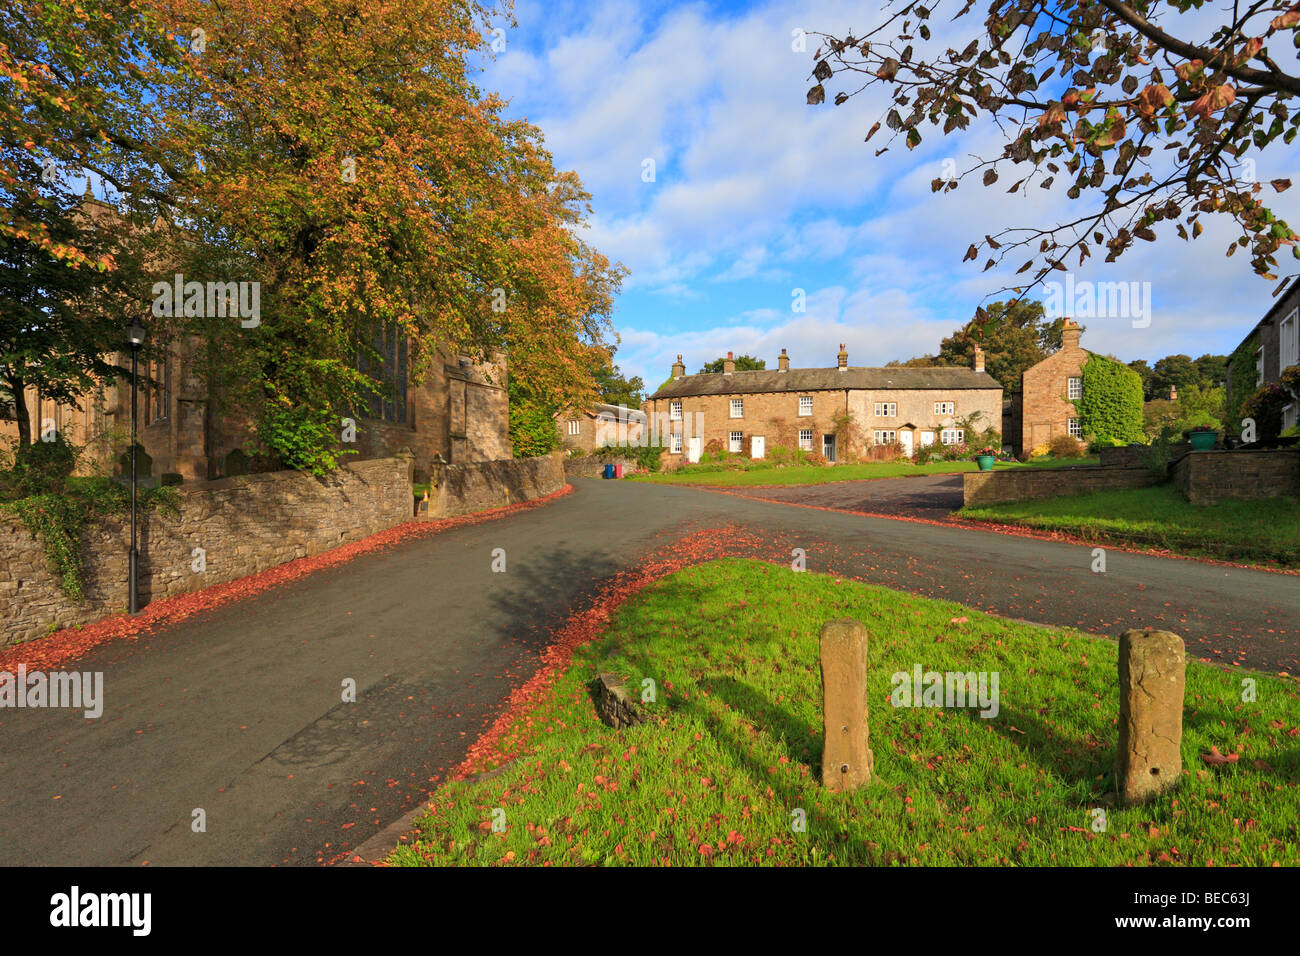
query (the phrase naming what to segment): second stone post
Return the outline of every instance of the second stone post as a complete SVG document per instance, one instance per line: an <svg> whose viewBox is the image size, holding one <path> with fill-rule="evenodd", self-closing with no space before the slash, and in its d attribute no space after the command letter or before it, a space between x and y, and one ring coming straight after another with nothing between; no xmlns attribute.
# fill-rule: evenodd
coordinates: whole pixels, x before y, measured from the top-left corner
<svg viewBox="0 0 1300 956"><path fill-rule="evenodd" d="M1123 805L1135 805L1168 791L1177 784L1182 770L1181 755L1182 718L1185 684L1185 650L1183 640L1171 631L1130 629L1120 636L1118 671L1120 699L1119 703L1118 744L1115 773L1119 801Z"/></svg>
<svg viewBox="0 0 1300 956"><path fill-rule="evenodd" d="M868 647L867 633L861 622L851 619L835 619L824 624L820 636L820 655L824 708L824 745L822 763L822 782L826 788L835 791L850 791L869 782L873 767L873 755L869 747L867 683L866 667Z"/></svg>

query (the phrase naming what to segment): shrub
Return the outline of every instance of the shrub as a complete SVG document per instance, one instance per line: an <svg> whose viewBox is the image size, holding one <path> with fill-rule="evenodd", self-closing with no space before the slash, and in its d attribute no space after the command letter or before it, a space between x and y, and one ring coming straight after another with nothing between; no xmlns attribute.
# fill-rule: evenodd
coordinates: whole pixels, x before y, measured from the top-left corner
<svg viewBox="0 0 1300 956"><path fill-rule="evenodd" d="M46 493L58 494L62 492L76 466L77 451L60 433L51 441L40 440L18 447L15 453L12 486L19 497Z"/></svg>
<svg viewBox="0 0 1300 956"><path fill-rule="evenodd" d="M1093 353L1089 357L1082 369L1082 396L1074 402L1083 432L1103 441L1115 440L1122 444L1143 440L1145 436L1143 410L1144 406L1142 380L1136 372L1116 360Z"/></svg>
<svg viewBox="0 0 1300 956"><path fill-rule="evenodd" d="M1055 436L1047 443L1048 451L1053 458L1064 459L1078 458L1082 457L1085 451L1085 445L1073 436L1068 434L1060 434Z"/></svg>
<svg viewBox="0 0 1300 956"><path fill-rule="evenodd" d="M1245 400L1241 407L1243 416L1255 419L1256 441L1262 444L1271 444L1279 437L1282 429L1282 409L1293 400L1291 395L1281 382L1271 382L1262 386Z"/></svg>

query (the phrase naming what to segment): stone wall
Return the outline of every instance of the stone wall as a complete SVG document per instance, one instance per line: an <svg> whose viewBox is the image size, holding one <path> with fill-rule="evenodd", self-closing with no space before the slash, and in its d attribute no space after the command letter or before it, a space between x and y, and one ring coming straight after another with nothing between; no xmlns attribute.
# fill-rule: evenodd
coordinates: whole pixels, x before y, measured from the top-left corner
<svg viewBox="0 0 1300 956"><path fill-rule="evenodd" d="M1085 494L1098 491L1144 487L1159 483L1161 477L1146 468L1084 466L1080 467L1046 468L1023 467L989 472L964 472L964 502L967 506Z"/></svg>
<svg viewBox="0 0 1300 956"><path fill-rule="evenodd" d="M430 495L429 518L450 517L532 500L560 490L566 485L563 453L556 452L550 455L531 458L477 462L436 467L431 479L435 486Z"/></svg>
<svg viewBox="0 0 1300 956"><path fill-rule="evenodd" d="M1227 499L1254 499L1300 496L1300 449L1239 450L1190 452L1173 465L1174 480L1189 502L1195 505L1211 505Z"/></svg>
<svg viewBox="0 0 1300 956"><path fill-rule="evenodd" d="M351 542L412 519L413 509L410 456L355 462L322 479L292 470L235 477L178 487L180 515L142 514L140 524L140 605L228 581ZM52 628L83 624L126 609L130 528L129 516L115 516L87 530L82 537L85 600L78 604L63 594L56 576L48 570L44 550L21 522L6 511L0 519L0 645L20 642L49 633ZM203 548L204 571L195 570L196 548Z"/></svg>
<svg viewBox="0 0 1300 956"><path fill-rule="evenodd" d="M611 459L607 462L596 456L583 456L581 457L564 459L563 464L564 473L567 478L598 478L602 476L605 464L623 465L625 474L637 470L639 466L636 461L629 459ZM679 458L683 456L674 456Z"/></svg>

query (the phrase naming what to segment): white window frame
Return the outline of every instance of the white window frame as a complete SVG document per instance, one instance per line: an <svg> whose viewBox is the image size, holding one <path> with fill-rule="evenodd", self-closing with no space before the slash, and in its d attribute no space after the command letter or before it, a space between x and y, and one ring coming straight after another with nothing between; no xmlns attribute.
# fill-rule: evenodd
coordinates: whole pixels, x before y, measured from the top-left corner
<svg viewBox="0 0 1300 956"><path fill-rule="evenodd" d="M874 405L874 413L875 417L897 417L897 403L891 402L876 402Z"/></svg>
<svg viewBox="0 0 1300 956"><path fill-rule="evenodd" d="M679 421L683 420L683 404L681 400L670 400L669 417L669 421Z"/></svg>
<svg viewBox="0 0 1300 956"><path fill-rule="evenodd" d="M682 435L679 433L672 433L669 437L669 448L670 454L681 454L683 445Z"/></svg>
<svg viewBox="0 0 1300 956"><path fill-rule="evenodd" d="M581 433L581 421L576 419L568 421L568 436L579 436Z"/></svg>
<svg viewBox="0 0 1300 956"><path fill-rule="evenodd" d="M743 398L732 398L730 401L730 418L735 419L739 419L744 417L744 402Z"/></svg>
<svg viewBox="0 0 1300 956"><path fill-rule="evenodd" d="M1082 381L1081 377L1069 377L1067 380L1067 399L1073 401L1082 398Z"/></svg>
<svg viewBox="0 0 1300 956"><path fill-rule="evenodd" d="M813 415L813 396L799 396L799 409L798 413L801 417Z"/></svg>
<svg viewBox="0 0 1300 956"><path fill-rule="evenodd" d="M1300 309L1295 309L1279 324L1279 354L1280 358L1279 371L1300 363Z"/></svg>
<svg viewBox="0 0 1300 956"><path fill-rule="evenodd" d="M950 401L938 401L934 403L934 413L936 416L941 415L951 415L955 414L955 403Z"/></svg>
<svg viewBox="0 0 1300 956"><path fill-rule="evenodd" d="M729 433L729 452L734 453L740 453L743 449L743 432L734 431Z"/></svg>
<svg viewBox="0 0 1300 956"><path fill-rule="evenodd" d="M896 430L874 430L873 440L876 445L893 444L897 441L897 434Z"/></svg>
<svg viewBox="0 0 1300 956"><path fill-rule="evenodd" d="M813 429L800 429L798 435L798 443L801 450L811 451L813 447Z"/></svg>
<svg viewBox="0 0 1300 956"><path fill-rule="evenodd" d="M1076 418L1069 418L1067 424L1067 430L1070 435L1076 438L1082 438L1082 429L1080 419Z"/></svg>
<svg viewBox="0 0 1300 956"><path fill-rule="evenodd" d="M944 445L954 445L964 443L964 429L960 428L949 428L940 430L940 442Z"/></svg>

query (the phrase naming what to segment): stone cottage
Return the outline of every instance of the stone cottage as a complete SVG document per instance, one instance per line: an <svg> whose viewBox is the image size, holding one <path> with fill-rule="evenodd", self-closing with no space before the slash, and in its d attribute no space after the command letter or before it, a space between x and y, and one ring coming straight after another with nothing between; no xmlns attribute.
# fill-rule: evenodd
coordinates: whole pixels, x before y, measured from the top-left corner
<svg viewBox="0 0 1300 956"><path fill-rule="evenodd" d="M1227 383L1229 408L1234 408L1263 385L1279 381L1282 372L1290 366L1300 364L1300 281L1293 281L1233 352ZM1300 418L1300 407L1293 401L1282 410L1282 430L1295 426ZM1224 423L1232 430L1240 426L1239 422ZM1246 360L1239 364L1235 359L1241 355Z"/></svg>
<svg viewBox="0 0 1300 956"><path fill-rule="evenodd" d="M973 426L981 430L1000 427L1003 387L985 371L983 352L977 348L972 368L850 367L845 346L841 344L835 367L791 369L788 353L782 349L776 370L736 371L732 352L728 353L722 372L687 375L680 354L672 368L672 378L645 402L651 429L676 460L696 461L709 443L728 451L762 459L769 447L779 445L819 453L831 462L863 455L875 446L900 444L905 455L935 443L958 444L967 439L962 422L974 418Z"/></svg>
<svg viewBox="0 0 1300 956"><path fill-rule="evenodd" d="M1083 329L1068 317L1063 326L1061 348L1023 372L1018 387L1011 395L1010 415L1004 428L1003 440L1020 459L1027 459L1035 448L1044 445L1057 435L1068 434L1082 440L1083 435L1074 401L1082 396L1082 368L1091 353L1079 345Z"/></svg>
<svg viewBox="0 0 1300 956"><path fill-rule="evenodd" d="M594 403L591 407L580 409L566 409L556 413L555 420L560 433L563 446L566 450L579 450L589 453L600 447L608 445L627 445L636 446L643 443L646 414L641 410L605 403Z"/></svg>

